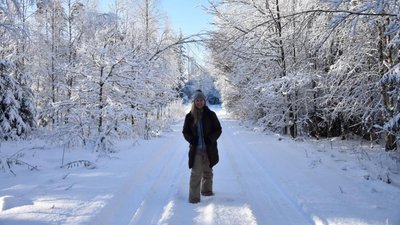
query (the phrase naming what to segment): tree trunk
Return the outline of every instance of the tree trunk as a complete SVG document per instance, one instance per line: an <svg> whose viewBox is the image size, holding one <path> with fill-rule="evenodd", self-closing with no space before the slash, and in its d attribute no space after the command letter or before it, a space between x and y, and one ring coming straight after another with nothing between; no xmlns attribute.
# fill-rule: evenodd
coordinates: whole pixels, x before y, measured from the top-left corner
<svg viewBox="0 0 400 225"><path fill-rule="evenodd" d="M55 65L56 49L55 45L56 39L56 33L55 35L56 30L56 26L55 9L54 2L53 5L51 15L51 55L51 69L50 73L51 81L51 102L54 104L56 101L56 78ZM55 114L51 115L52 125L52 127L55 123Z"/></svg>
<svg viewBox="0 0 400 225"><path fill-rule="evenodd" d="M380 73L382 77L393 65L393 53L390 47L388 47L390 40L390 36L385 34L386 27L390 23L389 19L383 19L384 21L381 20L378 24L378 49L380 68ZM383 121L388 122L395 114L395 103L394 98L397 97L390 94L394 90L393 84L389 83L384 83L381 88L381 95L382 95L384 111L383 116ZM396 150L397 148L396 135L389 131L386 131L385 136L385 150L388 151L392 150Z"/></svg>
<svg viewBox="0 0 400 225"><path fill-rule="evenodd" d="M284 44L282 38L282 23L280 13L279 0L275 0L276 8L276 25L278 33L278 36L279 40L278 40L280 51L280 65L282 69L281 76L281 77L285 77L287 75L286 66L286 62ZM291 102L291 96L289 95L287 96L288 106L288 113L287 126L284 133L286 134L289 133L293 139L297 136L297 128L296 123L297 123L293 105Z"/></svg>
<svg viewBox="0 0 400 225"><path fill-rule="evenodd" d="M98 132L101 133L102 131L103 122L102 111L104 107L103 104L103 88L104 84L103 79L104 67L101 67L100 72L99 92L99 117Z"/></svg>

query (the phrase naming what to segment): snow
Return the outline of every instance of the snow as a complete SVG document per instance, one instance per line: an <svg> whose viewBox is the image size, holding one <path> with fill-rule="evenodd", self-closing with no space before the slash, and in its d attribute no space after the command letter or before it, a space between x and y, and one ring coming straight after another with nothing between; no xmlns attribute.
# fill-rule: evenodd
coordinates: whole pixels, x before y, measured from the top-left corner
<svg viewBox="0 0 400 225"><path fill-rule="evenodd" d="M0 198L0 211L2 211L10 209L16 207L27 205L31 205L34 203L28 199L20 198L13 196L5 196Z"/></svg>
<svg viewBox="0 0 400 225"><path fill-rule="evenodd" d="M0 174L0 225L83 224L155 224L159 225L202 224L206 225L221 224L249 225L253 224L290 225L314 224L351 225L400 224L400 182L399 160L375 146L372 150L368 143L334 140L325 141L301 140L295 141L283 136L258 132L255 127L241 125L238 121L232 119L222 110L217 110L224 132L219 140L220 163L214 168L214 196L202 198L199 204L188 204L188 187L190 172L187 166L187 151L188 147L181 134L183 120L172 126L172 131L163 133L159 138L141 142L119 141L117 147L119 151L109 157L99 157L88 149L66 150L64 162L90 161L94 164L86 168L83 163L76 163L69 167L61 167L63 149L47 145L40 141L3 142L0 147L0 160L9 157L19 150L18 159L37 167L38 170L30 170L24 165L11 167L16 176L4 169ZM388 184L379 179L384 175L389 176L392 183Z"/></svg>

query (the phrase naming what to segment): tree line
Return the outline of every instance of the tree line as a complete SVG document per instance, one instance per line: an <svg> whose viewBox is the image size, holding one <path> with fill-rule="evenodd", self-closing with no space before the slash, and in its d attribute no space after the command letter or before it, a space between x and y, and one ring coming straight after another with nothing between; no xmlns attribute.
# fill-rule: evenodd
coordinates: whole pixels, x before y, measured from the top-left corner
<svg viewBox="0 0 400 225"><path fill-rule="evenodd" d="M157 7L156 1L151 0L126 2L116 1L109 13L102 13L97 8L95 2L75 0L5 0L0 3L0 140L16 140L29 137L34 129L36 134L46 135L46 138L67 146L76 146L94 143L96 149L107 152L112 151L112 142L115 138L141 136L147 139L163 125L161 118L166 117L172 104L178 97L178 90L182 83L184 72L183 58L184 50L181 45L192 41L190 37L183 37L173 31L168 23L164 23Z"/></svg>
<svg viewBox="0 0 400 225"><path fill-rule="evenodd" d="M400 15L400 3L395 0L335 1L315 0L222 0L212 2L209 12L215 17L215 31L211 34L208 46L212 53L214 73L218 75L225 107L238 117L253 120L266 129L284 133L294 138L300 135L310 135L316 137L340 137L345 138L354 133L372 141L384 140L386 150L396 150L400 139Z"/></svg>

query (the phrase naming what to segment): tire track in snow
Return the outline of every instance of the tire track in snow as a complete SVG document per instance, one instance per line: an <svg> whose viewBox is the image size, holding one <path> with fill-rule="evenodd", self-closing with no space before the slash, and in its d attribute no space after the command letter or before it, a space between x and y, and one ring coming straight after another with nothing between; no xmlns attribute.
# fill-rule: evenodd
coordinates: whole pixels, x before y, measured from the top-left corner
<svg viewBox="0 0 400 225"><path fill-rule="evenodd" d="M304 213L299 205L296 204L269 175L270 172L264 169L260 164L259 159L255 158L251 153L251 149L242 142L240 142L241 138L236 138L235 131L232 129L233 123L228 121L223 121L224 132L224 136L221 140L221 145L220 150L222 158L228 159L233 171L236 175L241 189L244 195L245 200L247 200L259 224L284 225L303 225L314 224L309 216Z"/></svg>
<svg viewBox="0 0 400 225"><path fill-rule="evenodd" d="M152 152L148 154L147 160L143 167L138 171L132 171L132 175L129 179L116 194L99 213L91 224L105 225L112 224L156 224L154 223L138 223L145 215L154 214L150 217L154 220L161 213L163 206L158 204L155 206L151 200L162 198L168 201L167 193L171 194L174 189L173 182L179 174L179 170L184 160L185 154L178 150L182 149L181 144L172 138L168 139L160 146ZM158 199L156 203L161 202Z"/></svg>
<svg viewBox="0 0 400 225"><path fill-rule="evenodd" d="M182 150L186 149L186 145L169 145L168 149L171 154L169 156L165 161L166 162L159 172L158 177L160 179L154 179L154 182L144 198L140 207L136 211L129 224L131 225L152 224L160 224L163 218L163 211L173 207L173 198L179 190L178 183L183 175L183 171L181 170L184 166L186 155ZM179 143L175 141L171 144ZM165 204L160 205L161 201Z"/></svg>

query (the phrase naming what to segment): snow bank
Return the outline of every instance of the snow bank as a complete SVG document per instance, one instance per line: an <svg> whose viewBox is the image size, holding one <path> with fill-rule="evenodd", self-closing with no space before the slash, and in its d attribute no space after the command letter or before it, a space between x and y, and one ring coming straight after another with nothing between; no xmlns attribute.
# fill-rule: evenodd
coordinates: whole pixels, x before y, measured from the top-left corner
<svg viewBox="0 0 400 225"><path fill-rule="evenodd" d="M2 196L4 197L0 197L0 211L4 211L9 209L23 206L28 205L33 205L33 201L29 199L21 197L9 196Z"/></svg>

